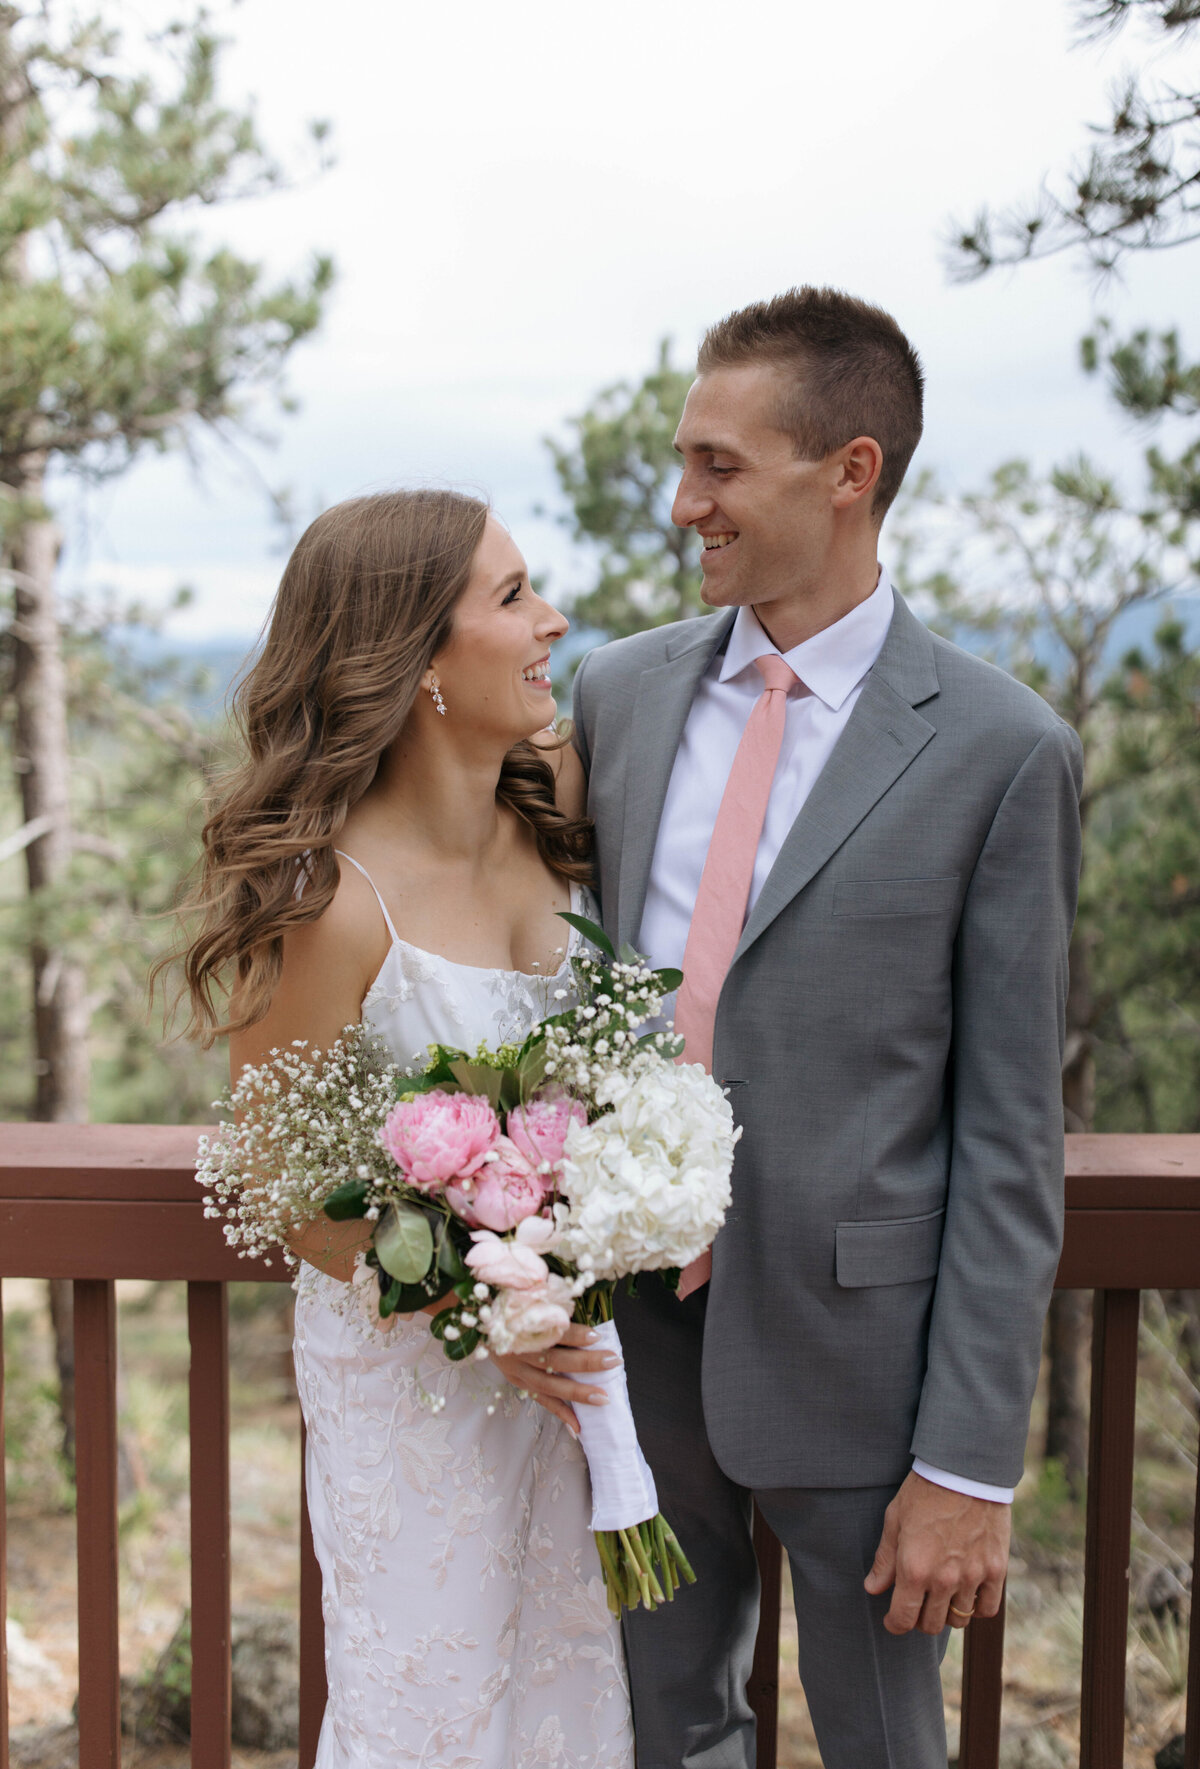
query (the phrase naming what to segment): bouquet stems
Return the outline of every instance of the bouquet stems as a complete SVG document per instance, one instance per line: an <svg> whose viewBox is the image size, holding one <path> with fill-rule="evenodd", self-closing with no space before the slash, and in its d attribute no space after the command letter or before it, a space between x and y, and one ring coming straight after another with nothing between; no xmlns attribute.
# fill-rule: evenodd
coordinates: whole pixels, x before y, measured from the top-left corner
<svg viewBox="0 0 1200 1769"><path fill-rule="evenodd" d="M660 1512L649 1519L617 1529L598 1529L593 1532L605 1580L609 1609L618 1616L624 1608L653 1610L672 1599L682 1583L694 1584L696 1576L676 1537ZM612 1284L603 1282L592 1287L577 1301L574 1319L590 1326L613 1320Z"/></svg>
<svg viewBox="0 0 1200 1769"><path fill-rule="evenodd" d="M670 1527L660 1513L653 1518L620 1530L598 1530L594 1536L604 1575L609 1607L613 1614L619 1615L622 1609L643 1607L651 1611L671 1600L682 1582L695 1583L696 1576Z"/></svg>

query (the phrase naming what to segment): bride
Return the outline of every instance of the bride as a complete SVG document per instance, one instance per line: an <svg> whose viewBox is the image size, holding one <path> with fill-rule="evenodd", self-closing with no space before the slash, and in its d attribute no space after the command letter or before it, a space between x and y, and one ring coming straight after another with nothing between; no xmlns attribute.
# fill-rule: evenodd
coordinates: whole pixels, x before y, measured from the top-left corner
<svg viewBox="0 0 1200 1769"><path fill-rule="evenodd" d="M303 535L284 572L264 646L236 697L245 752L204 832L203 927L186 960L195 1015L210 1038L219 1027L221 978L236 977L227 1021L233 1074L297 1039L326 1049L349 1023L364 1021L402 1065L422 1066L430 1041L470 1049L517 1039L562 1004L572 940L557 912L580 905L590 866L580 767L572 749L553 736L548 651L568 623L532 589L522 554L481 501L427 489L359 498L326 511ZM380 1321L374 1275L358 1259L365 1225L355 1222L301 1231L294 1359L307 1434L307 1481L313 1536L322 1573L329 1695L316 1769L629 1769L634 1755L619 1627L609 1612L588 1522L588 1480L572 1404L605 1404L585 1376L612 1363L578 1326L545 1358L449 1364L423 1315Z"/></svg>

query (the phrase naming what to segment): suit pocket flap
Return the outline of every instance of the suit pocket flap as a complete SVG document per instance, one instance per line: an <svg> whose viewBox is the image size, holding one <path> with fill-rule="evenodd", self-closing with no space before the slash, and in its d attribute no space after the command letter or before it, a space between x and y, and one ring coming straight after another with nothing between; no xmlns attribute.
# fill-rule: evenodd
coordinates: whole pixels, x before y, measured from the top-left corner
<svg viewBox="0 0 1200 1769"><path fill-rule="evenodd" d="M915 1218L868 1221L843 1221L836 1224L836 1275L838 1286L856 1288L915 1282L935 1277L938 1267L945 1210L941 1209Z"/></svg>
<svg viewBox="0 0 1200 1769"><path fill-rule="evenodd" d="M958 875L939 877L845 880L834 885L833 916L868 917L938 914L949 912L957 899Z"/></svg>

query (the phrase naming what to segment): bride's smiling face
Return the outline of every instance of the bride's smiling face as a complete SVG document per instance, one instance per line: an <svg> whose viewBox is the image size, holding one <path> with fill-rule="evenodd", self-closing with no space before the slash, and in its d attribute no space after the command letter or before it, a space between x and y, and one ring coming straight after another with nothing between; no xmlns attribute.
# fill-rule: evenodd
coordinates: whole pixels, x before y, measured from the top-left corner
<svg viewBox="0 0 1200 1769"><path fill-rule="evenodd" d="M496 518L489 515L482 540L475 553L469 582L456 607L451 637L434 658L430 674L437 679L446 708L447 723L457 718L495 734L507 746L544 728L555 718L556 709L550 687L550 646L568 631L567 619L531 589L526 563L512 538Z"/></svg>

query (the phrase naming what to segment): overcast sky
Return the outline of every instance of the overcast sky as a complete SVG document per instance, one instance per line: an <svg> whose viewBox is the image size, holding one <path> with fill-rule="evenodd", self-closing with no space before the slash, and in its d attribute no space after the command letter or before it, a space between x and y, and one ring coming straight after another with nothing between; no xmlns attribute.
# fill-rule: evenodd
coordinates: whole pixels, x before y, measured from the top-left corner
<svg viewBox="0 0 1200 1769"><path fill-rule="evenodd" d="M963 288L948 282L942 247L949 218L1022 198L1081 149L1117 75L1146 50L1135 34L1080 48L1067 0L865 0L850 7L795 0L611 0L602 8L549 0L337 0L247 0L215 11L233 41L224 68L229 98L253 95L264 135L281 158L300 157L305 119L326 116L334 126L336 168L280 196L204 216L205 229L285 274L318 248L334 255L340 276L322 331L296 353L289 380L302 409L274 422L279 446L253 455L266 479L290 486L301 517L361 490L432 478L486 489L554 594L587 587L587 561L533 506L557 501L542 438L610 381L641 375L668 333L687 362L707 321L798 282L834 283L889 307L923 355L928 375L926 434L917 460L962 487L1016 452L1044 464L1084 446L1133 477L1142 439L1107 409L1100 388L1076 370L1076 342L1092 315L1095 289L1078 263L1058 259ZM63 582L163 600L178 583L194 585L198 601L171 629L182 636L253 635L281 569L264 497L247 465L213 458L201 484L180 461L146 460L116 485L68 498ZM1181 322L1194 302L1195 258L1185 251L1139 261L1101 300L1118 321ZM108 0L105 13L135 40L176 7Z"/></svg>

